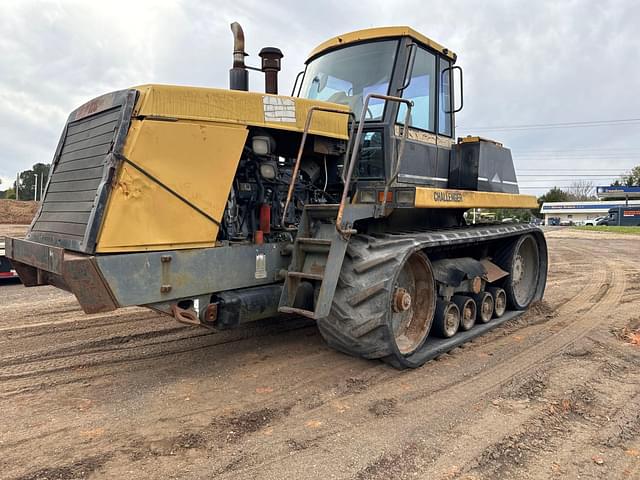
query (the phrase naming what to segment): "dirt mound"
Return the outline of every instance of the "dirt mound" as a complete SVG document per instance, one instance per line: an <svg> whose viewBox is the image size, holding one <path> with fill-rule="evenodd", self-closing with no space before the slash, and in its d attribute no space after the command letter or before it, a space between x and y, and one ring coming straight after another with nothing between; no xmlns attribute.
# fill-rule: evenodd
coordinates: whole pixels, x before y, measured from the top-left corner
<svg viewBox="0 0 640 480"><path fill-rule="evenodd" d="M2 199L0 202L0 224L30 224L34 217L38 207L38 202L32 201L21 201Z"/></svg>

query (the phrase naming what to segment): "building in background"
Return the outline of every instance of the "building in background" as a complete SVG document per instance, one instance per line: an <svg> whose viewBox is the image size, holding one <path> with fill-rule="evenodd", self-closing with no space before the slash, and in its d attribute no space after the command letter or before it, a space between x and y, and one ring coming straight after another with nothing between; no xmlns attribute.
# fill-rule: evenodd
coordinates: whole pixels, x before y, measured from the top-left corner
<svg viewBox="0 0 640 480"><path fill-rule="evenodd" d="M582 225L593 222L597 217L607 216L609 209L618 206L640 206L640 187L612 186L598 186L596 189L596 194L599 200L576 202L544 202L540 211L544 216L544 225L565 224L569 224Z"/></svg>

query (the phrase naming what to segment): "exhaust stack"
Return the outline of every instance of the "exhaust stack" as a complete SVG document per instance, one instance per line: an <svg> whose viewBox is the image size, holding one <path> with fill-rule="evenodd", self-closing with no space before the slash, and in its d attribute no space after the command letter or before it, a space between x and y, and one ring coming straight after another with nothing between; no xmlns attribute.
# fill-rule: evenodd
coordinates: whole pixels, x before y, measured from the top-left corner
<svg viewBox="0 0 640 480"><path fill-rule="evenodd" d="M230 89L237 90L248 91L248 71L245 65L244 57L248 55L245 51L244 36L243 30L239 23L233 22L231 25L231 30L233 33L234 39L233 62L233 67L230 71Z"/></svg>

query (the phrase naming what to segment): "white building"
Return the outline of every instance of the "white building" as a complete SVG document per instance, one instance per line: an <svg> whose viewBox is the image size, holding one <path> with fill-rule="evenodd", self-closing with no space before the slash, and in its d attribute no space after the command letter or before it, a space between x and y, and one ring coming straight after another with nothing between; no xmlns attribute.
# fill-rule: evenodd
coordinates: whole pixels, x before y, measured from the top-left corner
<svg viewBox="0 0 640 480"><path fill-rule="evenodd" d="M570 222L577 225L583 225L588 220L592 220L598 217L607 215L609 209L618 206L640 206L640 200L628 200L628 204L625 200L603 201L593 200L595 201L575 202L544 202L540 210L544 217L544 225L550 225L549 219L554 218L559 219L559 222L565 223Z"/></svg>

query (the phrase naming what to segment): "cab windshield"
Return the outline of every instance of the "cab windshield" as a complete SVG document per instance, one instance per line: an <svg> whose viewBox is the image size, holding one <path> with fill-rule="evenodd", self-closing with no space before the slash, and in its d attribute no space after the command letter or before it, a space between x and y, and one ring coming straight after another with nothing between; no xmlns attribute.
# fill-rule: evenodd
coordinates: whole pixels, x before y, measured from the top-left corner
<svg viewBox="0 0 640 480"><path fill-rule="evenodd" d="M397 48L398 40L392 40L360 44L335 50L319 57L310 62L307 66L300 92L300 97L337 103L349 106L358 120L362 113L364 101L369 93L388 94ZM367 120L380 120L384 110L384 100L371 99L366 116Z"/></svg>

